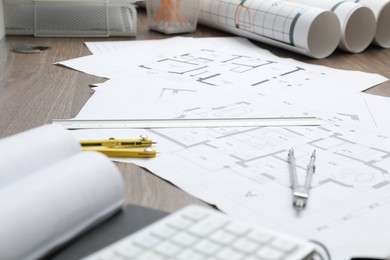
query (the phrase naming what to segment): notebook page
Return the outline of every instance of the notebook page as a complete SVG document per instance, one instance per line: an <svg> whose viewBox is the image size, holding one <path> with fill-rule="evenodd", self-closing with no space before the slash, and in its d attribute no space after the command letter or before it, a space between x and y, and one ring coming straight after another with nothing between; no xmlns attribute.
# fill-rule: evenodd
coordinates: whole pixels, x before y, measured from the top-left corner
<svg viewBox="0 0 390 260"><path fill-rule="evenodd" d="M81 151L81 146L71 133L61 127L53 125L44 125L0 140L0 188L7 185L16 180L32 173L46 166L57 162Z"/></svg>
<svg viewBox="0 0 390 260"><path fill-rule="evenodd" d="M115 165L102 154L95 152L81 152L69 158L24 178L0 190L0 231L0 259L36 259L77 235L77 234L107 217L120 208L123 203L124 193L124 187L121 175Z"/></svg>

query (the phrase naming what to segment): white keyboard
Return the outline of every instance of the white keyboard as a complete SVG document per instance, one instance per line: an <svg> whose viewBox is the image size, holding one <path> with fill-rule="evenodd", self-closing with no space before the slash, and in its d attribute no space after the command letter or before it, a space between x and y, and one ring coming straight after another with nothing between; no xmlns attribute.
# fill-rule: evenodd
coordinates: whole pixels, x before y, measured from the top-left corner
<svg viewBox="0 0 390 260"><path fill-rule="evenodd" d="M233 219L215 210L199 206L191 205L171 214L160 220L82 259L85 260L122 260L126 259L151 260L171 259L182 260L214 259L229 260L241 259L248 260L307 260L312 259L315 250L314 245L306 240L289 236Z"/></svg>

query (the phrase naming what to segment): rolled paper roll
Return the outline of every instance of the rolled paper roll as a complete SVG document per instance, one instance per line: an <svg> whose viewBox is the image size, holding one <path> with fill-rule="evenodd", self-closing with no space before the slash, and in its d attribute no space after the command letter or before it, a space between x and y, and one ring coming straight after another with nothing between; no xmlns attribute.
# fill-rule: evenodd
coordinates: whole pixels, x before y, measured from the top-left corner
<svg viewBox="0 0 390 260"><path fill-rule="evenodd" d="M321 8L334 12L340 20L341 32L340 41L338 45L339 48L345 51L353 53L358 53L364 51L371 43L373 41L376 29L376 20L374 12L368 6L358 3L335 0L287 0L290 2Z"/></svg>
<svg viewBox="0 0 390 260"><path fill-rule="evenodd" d="M389 29L390 23L390 0L361 0L358 2L370 8L374 12L376 19L376 30L374 38L373 43L381 47L386 48L390 48L390 27ZM349 0L352 1L356 0Z"/></svg>
<svg viewBox="0 0 390 260"><path fill-rule="evenodd" d="M204 25L209 26L251 39L299 53L318 59L324 58L332 54L339 44L341 29L340 23L338 18L332 11L315 7L304 5L286 1L266 0L251 1L219 0L203 0L200 7L199 22Z"/></svg>

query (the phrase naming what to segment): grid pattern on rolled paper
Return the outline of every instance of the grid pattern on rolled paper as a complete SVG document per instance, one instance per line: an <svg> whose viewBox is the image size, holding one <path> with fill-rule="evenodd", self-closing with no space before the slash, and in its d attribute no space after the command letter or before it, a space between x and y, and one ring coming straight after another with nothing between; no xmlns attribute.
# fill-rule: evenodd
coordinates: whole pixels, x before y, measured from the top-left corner
<svg viewBox="0 0 390 260"><path fill-rule="evenodd" d="M275 1L254 1L246 2L245 0L241 0L240 3L235 2L221 1L215 2L211 1L203 2L199 16L200 21L204 17L210 16L210 19L205 20L217 20L219 23L229 27L243 30L292 45L294 45L294 29L296 21L305 9L305 7L285 2ZM234 16L234 20L230 18ZM233 13L235 15L228 15Z"/></svg>

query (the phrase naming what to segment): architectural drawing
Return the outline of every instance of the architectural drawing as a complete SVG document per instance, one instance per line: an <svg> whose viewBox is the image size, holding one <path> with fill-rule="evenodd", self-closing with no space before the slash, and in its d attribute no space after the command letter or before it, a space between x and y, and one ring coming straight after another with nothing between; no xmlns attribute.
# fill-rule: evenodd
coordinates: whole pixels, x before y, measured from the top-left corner
<svg viewBox="0 0 390 260"><path fill-rule="evenodd" d="M227 86L238 85L257 86L280 85L287 87L297 86L302 85L314 78L325 77L327 74L307 70L292 64L285 64L269 59L261 59L237 54L237 55L214 50L203 49L199 51L171 57L152 63L139 65L142 69L168 73L174 75L190 77L201 83L212 86Z"/></svg>
<svg viewBox="0 0 390 260"><path fill-rule="evenodd" d="M383 210L390 210L390 138L376 132L368 132L359 125L361 114L353 114L354 110L329 112L314 101L308 105L307 99L329 97L329 93L352 94L384 81L383 77L357 72L336 70L279 58L264 52L259 54L258 50L228 47L218 44L179 50L167 55L148 57L137 63L127 63L133 84L145 87L136 89L147 98L129 102L129 96L134 93L126 77L122 87L120 79L95 93L84 108L88 113L81 114L86 118L108 118L119 115L123 118L168 118L203 118L316 116L322 120L321 126L269 127L240 127L143 130L157 142L158 156L152 160L123 159L143 167L187 192L233 216L286 232L294 233L313 239L319 239L324 234L332 236L348 223L352 223ZM317 155L313 186L307 208L299 216L292 206L292 194L287 160L288 152L293 146L295 153L299 181L304 179L307 161L314 149ZM119 69L110 63L109 69ZM349 81L346 87L339 82ZM101 99L93 103L94 96ZM117 134L110 130L110 136ZM127 128L124 134L129 135ZM330 241L322 240L325 244ZM114 89L118 92L110 93Z"/></svg>
<svg viewBox="0 0 390 260"><path fill-rule="evenodd" d="M385 136L362 132L354 123L359 121L359 115L341 113L325 114L272 94L287 88L297 89L330 77L327 71L312 70L292 63L282 63L269 57L257 58L207 49L171 57L146 64L139 65L141 69L183 77L199 83L200 89L205 86L223 88L234 86L248 90L247 96L241 95L237 96L236 102L225 104L216 102L215 106L196 106L177 112L176 118L202 118L296 116L319 115L324 123L320 127L234 128L196 128L185 131L181 129L159 129L152 132L170 142L175 148L170 150L170 157L177 167L170 164L168 169L183 175L182 168L194 169L184 175L203 187L208 187L219 195L228 197L246 210L246 215L266 220L277 228L311 237L322 231L330 229L390 203L390 178L388 170L390 166L390 139ZM287 206L291 200L290 178L288 170L287 153L292 146L295 150L299 179L304 179L308 158L315 148L317 155L317 171L314 176L309 204L305 221L312 224L301 223L293 213L293 209ZM161 161L141 164L152 171L159 172L165 163ZM244 179L246 184L233 186L223 179L228 176L241 184ZM210 185L216 176L220 176L218 186ZM258 212L258 208L267 208L267 214ZM223 202L216 205L224 210ZM233 215L241 213L227 211ZM363 196L364 201L356 201ZM284 217L276 216L283 213Z"/></svg>
<svg viewBox="0 0 390 260"><path fill-rule="evenodd" d="M313 180L311 193L314 194L308 206L306 220L313 223L310 227L301 224L289 225L287 229L305 235L312 236L319 232L352 220L377 208L390 203L390 178L388 170L390 165L390 153L389 138L382 136L371 136L356 130L354 126L341 122L335 123L323 117L324 123L320 127L240 128L231 128L189 129L185 132L181 129L169 129L153 130L152 132L174 143L176 148L170 155L178 165L186 165L202 176L201 182L207 187L215 176L235 176L240 179L245 179L251 183L247 188L240 186L234 191L222 178L219 183L220 187L212 187L226 196L232 196L232 192L236 192L235 199L241 203L253 204L257 208L270 207L269 196L274 196L272 203L284 205L291 200L287 156L289 148L294 147L298 172L301 178L305 175L307 160L313 150L317 150L317 170ZM201 117L237 114L245 116L252 114L263 107L247 101L216 108L212 108L208 111L197 108L183 112L183 117L195 115ZM285 207L282 212L291 217L273 219L274 226L282 226L290 221L294 221L293 208ZM265 215L248 210L248 214L256 215L260 218ZM364 200L358 203L355 199L364 196ZM318 214L328 213L317 220ZM367 144L358 140L370 140ZM153 166L144 165L153 171ZM162 170L155 168L156 172ZM171 170L175 167L170 165Z"/></svg>
<svg viewBox="0 0 390 260"><path fill-rule="evenodd" d="M181 92L194 92L193 90L183 89L171 88L167 88L163 87L161 91L159 96L161 97L168 96L180 95Z"/></svg>

